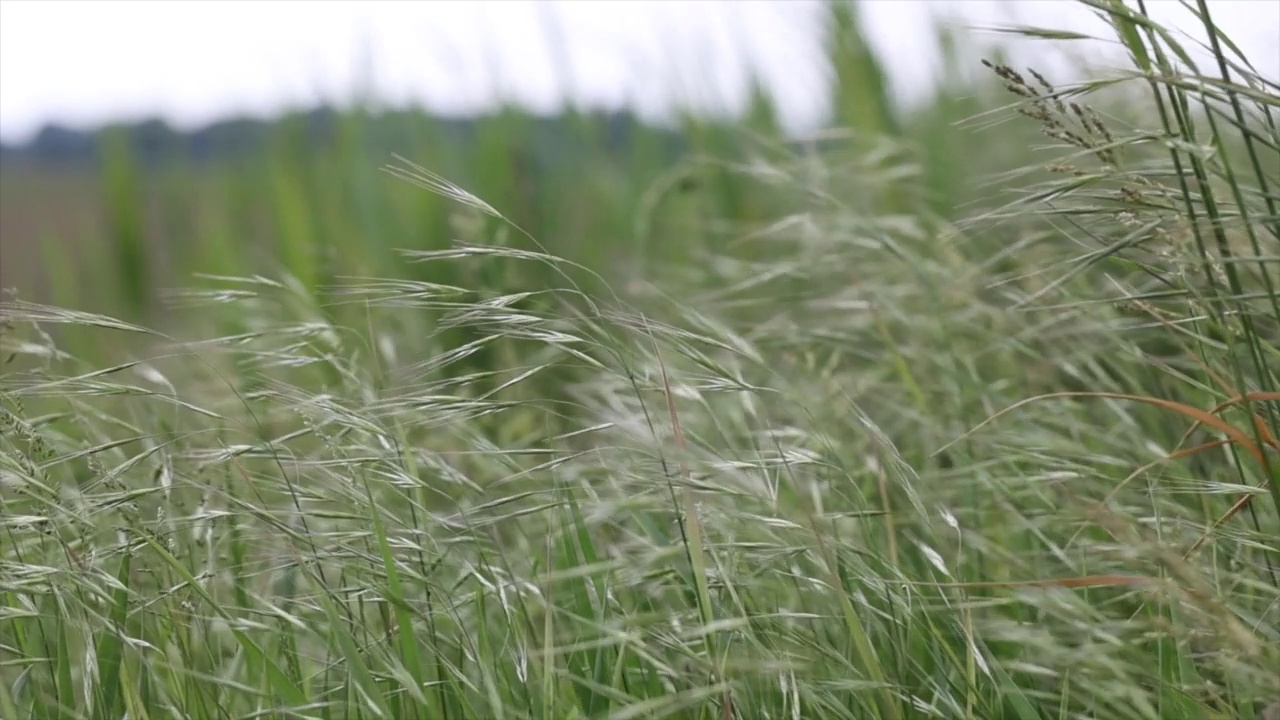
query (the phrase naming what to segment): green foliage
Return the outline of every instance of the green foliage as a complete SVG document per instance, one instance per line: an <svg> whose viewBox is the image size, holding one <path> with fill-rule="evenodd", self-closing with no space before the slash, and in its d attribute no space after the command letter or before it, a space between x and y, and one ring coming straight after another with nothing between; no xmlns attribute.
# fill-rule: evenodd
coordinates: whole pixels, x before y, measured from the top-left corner
<svg viewBox="0 0 1280 720"><path fill-rule="evenodd" d="M153 263L146 243L143 214L140 204L136 173L123 135L118 131L104 135L102 164L103 170L103 199L105 204L107 243L115 252L114 262L115 292L124 300L126 312L136 315L147 312L150 304L150 292L153 281L151 271Z"/></svg>
<svg viewBox="0 0 1280 720"><path fill-rule="evenodd" d="M387 170L363 110L343 117L318 155L299 121L283 124L264 156L208 168L171 165L161 194L116 146L103 171L114 208L92 242L119 263L144 255L105 286L70 281L73 252L45 247L58 304L5 300L0 316L0 717L27 718L761 719L772 718L1251 718L1277 711L1280 487L1280 301L1277 297L1276 98L1219 37L1217 68L1201 71L1138 7L1093 1L1135 60L1129 79L1067 88L994 57L985 85L946 87L932 107L896 119L849 5L833 6L840 108L855 131L800 145L779 138L763 96L740 128L687 117L683 158L665 159L666 134L639 127L629 147L612 148L599 118L572 112L583 149L547 148L536 120L509 108L461 140L438 125L409 129ZM134 323L154 292L181 287L153 330ZM995 133L963 121L1000 116ZM1130 83L1146 94L1103 94ZM956 43L954 59L982 67Z"/></svg>

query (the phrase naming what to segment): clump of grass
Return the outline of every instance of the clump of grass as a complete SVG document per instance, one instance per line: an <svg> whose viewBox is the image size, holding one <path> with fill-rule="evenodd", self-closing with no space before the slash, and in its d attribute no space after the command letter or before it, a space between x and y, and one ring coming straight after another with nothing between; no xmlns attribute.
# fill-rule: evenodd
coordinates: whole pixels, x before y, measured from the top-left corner
<svg viewBox="0 0 1280 720"><path fill-rule="evenodd" d="M1180 42L1145 16L1142 7L1096 5L1111 24L1136 63L1131 79L1144 81L1161 122L1157 129L1139 128L1118 139L1094 109L1074 99L1102 87L1098 82L1061 92L1033 69L1034 85L1011 67L985 62L1013 93L1029 101L1019 112L1039 122L1044 134L1097 159L1097 170L1084 171L1073 161L1052 163L1051 170L1072 176L1036 189L1026 204L1043 207L1101 247L1064 262L1070 270L1032 296L1038 299L1081 273L1109 264L1105 277L1118 307L1130 314L1146 315L1177 348L1194 356L1195 369L1230 398L1224 405L1240 405L1251 418L1249 440L1236 436L1258 463L1275 508L1280 511L1280 491L1272 481L1274 459L1263 448L1274 447L1280 414L1274 404L1278 383L1274 369L1280 340L1280 303L1274 271L1277 261L1267 249L1280 241L1272 189L1279 179L1267 169L1280 166L1280 147L1273 117L1276 86L1249 66L1215 25L1204 2L1194 9L1206 32L1217 67L1203 75ZM1121 152L1134 149L1143 160L1126 167Z"/></svg>
<svg viewBox="0 0 1280 720"><path fill-rule="evenodd" d="M885 213L860 197L911 197L926 177L909 169L907 149L890 138L827 138L822 155L769 144L749 163L716 165L783 211L759 225L716 228L735 241L687 249L703 273L654 270L651 291L620 298L584 290L567 261L471 222L465 245L402 254L426 268L418 279L215 277L181 299L227 331L177 339L103 316L14 301L3 304L0 456L0 717L563 718L1249 718L1277 697L1276 507L1258 501L1275 487L1275 389L1266 358L1269 256L1240 257L1267 228L1265 171L1253 187L1214 154L1195 160L1237 189L1230 262L1207 224L1205 249L1226 280L1143 249L1186 224L1193 248L1205 198L1183 196L1182 173L1140 157L1154 136L1178 163L1194 151L1172 133L1118 130L1106 113L994 63L1057 141L1100 165L1057 177L1000 211L957 226L924 212ZM148 338L138 357L107 365L64 351L45 328L56 323L108 344L127 332ZM516 232L498 207L420 168L411 177ZM1123 191L1169 186L1168 202L1149 208ZM1158 89L1202 87L1174 71L1148 75ZM1117 28L1148 27L1117 4ZM1155 319L1135 328L1132 308Z"/></svg>

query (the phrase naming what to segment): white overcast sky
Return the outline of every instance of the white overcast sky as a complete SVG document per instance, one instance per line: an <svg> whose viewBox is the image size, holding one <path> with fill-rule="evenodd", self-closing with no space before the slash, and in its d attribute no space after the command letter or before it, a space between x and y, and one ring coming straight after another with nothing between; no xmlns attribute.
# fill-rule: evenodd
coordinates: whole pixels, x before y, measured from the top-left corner
<svg viewBox="0 0 1280 720"><path fill-rule="evenodd" d="M363 81L378 102L398 106L415 103L450 115L483 110L502 92L539 111L551 111L566 92L585 106L632 106L648 117L659 116L675 102L732 108L745 97L747 67L755 67L779 99L787 122L798 129L821 123L825 108L823 59L818 51L820 2L809 0L575 0L281 1L216 0L142 1L0 0L0 140L22 143L49 121L82 128L108 121L160 117L184 129L241 114L264 116L288 108L349 99ZM928 17L942 13L967 25L988 27L1010 22L1068 28L1111 37L1087 9L1070 0L864 0L863 13L871 39L889 70L895 92L906 101L920 99L940 70ZM1280 0L1209 0L1218 21L1264 73L1280 80ZM1178 0L1150 0L1155 16L1200 37ZM1023 45L1022 58L1033 58L1037 67L1054 64L1046 45ZM1083 48L1091 60L1117 56L1115 44ZM982 32L979 42L996 42L999 36Z"/></svg>

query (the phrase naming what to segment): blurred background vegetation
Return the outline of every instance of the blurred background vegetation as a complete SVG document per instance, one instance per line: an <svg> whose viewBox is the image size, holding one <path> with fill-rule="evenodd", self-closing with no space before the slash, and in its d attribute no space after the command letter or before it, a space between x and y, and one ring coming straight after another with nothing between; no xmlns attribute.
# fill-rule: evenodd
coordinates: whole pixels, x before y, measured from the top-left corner
<svg viewBox="0 0 1280 720"><path fill-rule="evenodd" d="M535 116L511 103L484 117L448 120L419 111L316 110L293 113L277 121L233 120L182 134L157 121L84 132L49 126L27 145L0 147L0 225L6 245L0 284L30 299L101 310L140 320L160 320L164 291L193 283L195 273L233 275L284 270L312 289L344 276L419 277L393 250L447 248L459 232L458 204L380 171L398 155L450 180L496 208L554 254L585 264L618 288L653 268L696 264L723 247L730 224L739 231L773 221L781 209L769 192L729 166L798 147L781 133L773 98L757 85L745 117L718 121L688 113L673 127L651 127L628 113L566 110L555 117ZM853 132L849 139L807 145L814 152L899 140L909 163L926 175L915 196L874 198L886 212L925 207L944 216L991 194L972 181L1019 157L1007 133L964 134L958 124L992 103L1000 84L987 73L976 84L947 79L930 105L904 115L862 33L854 4L832 4L826 46L832 69L833 125ZM978 58L958 55L952 30L939 31L946 67L978 66Z"/></svg>

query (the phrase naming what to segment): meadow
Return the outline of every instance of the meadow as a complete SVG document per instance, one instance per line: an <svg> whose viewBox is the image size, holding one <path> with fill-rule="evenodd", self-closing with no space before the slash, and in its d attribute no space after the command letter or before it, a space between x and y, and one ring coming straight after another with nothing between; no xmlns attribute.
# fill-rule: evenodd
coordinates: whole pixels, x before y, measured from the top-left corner
<svg viewBox="0 0 1280 720"><path fill-rule="evenodd" d="M33 289L0 302L0 718L549 720L1176 719L1277 719L1280 706L1280 91L1217 31L1204 1L1193 6L1209 32L1213 62L1196 64L1182 38L1146 18L1141 3L1083 0L1107 18L1131 65L1072 85L937 33L951 68L975 67L975 79L949 78L929 105L906 112L894 104L851 5L832 3L829 23L835 129L804 140L783 137L766 94L735 122L685 117L677 135L637 125L620 144L601 114L566 111L574 142L550 148L537 120L513 107L480 120L464 142L408 115L390 144L367 112L346 112L323 152L302 141L299 121L282 121L264 152L231 162L143 167L120 136L104 135L93 208L79 212L64 201L79 175L8 185L10 208L53 218L4 226L7 272ZM1024 28L1045 42L1071 41L1071 33Z"/></svg>

